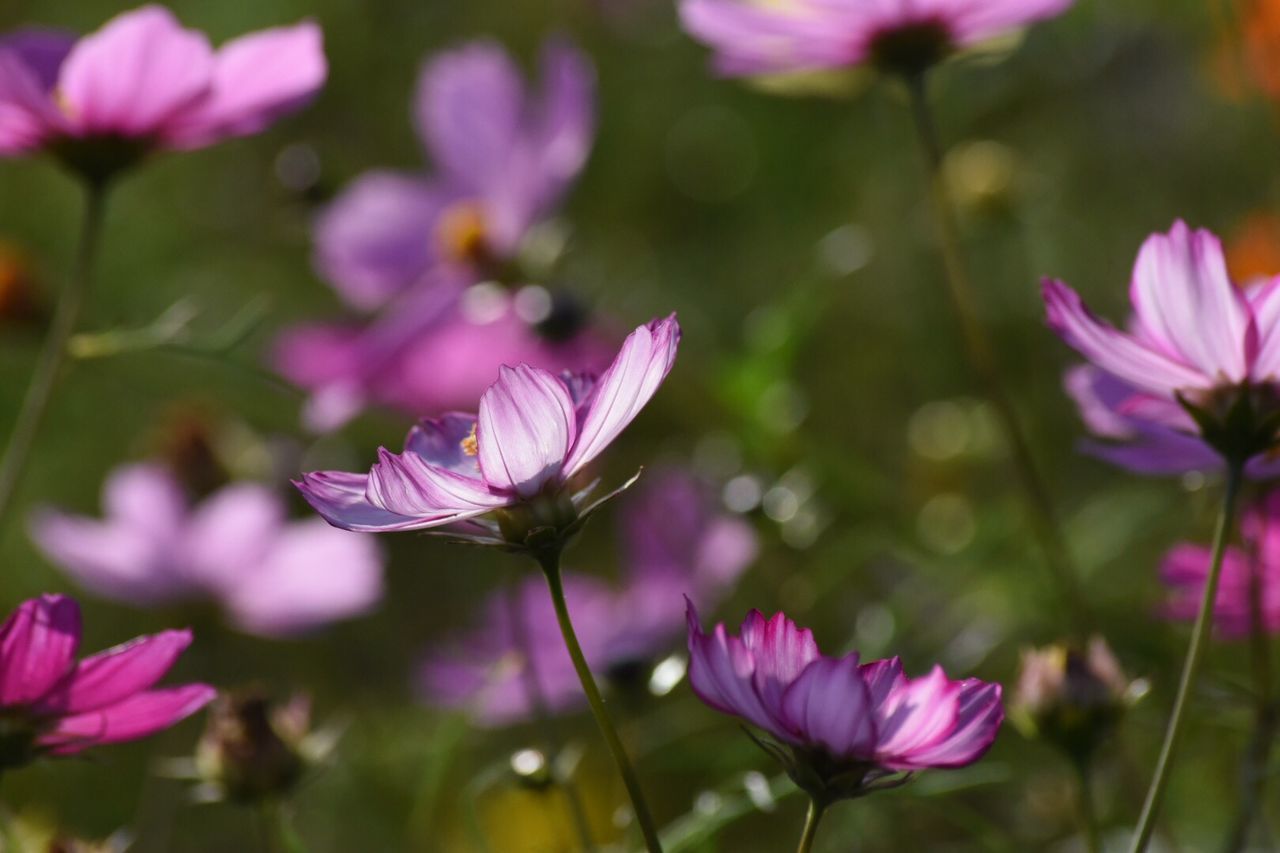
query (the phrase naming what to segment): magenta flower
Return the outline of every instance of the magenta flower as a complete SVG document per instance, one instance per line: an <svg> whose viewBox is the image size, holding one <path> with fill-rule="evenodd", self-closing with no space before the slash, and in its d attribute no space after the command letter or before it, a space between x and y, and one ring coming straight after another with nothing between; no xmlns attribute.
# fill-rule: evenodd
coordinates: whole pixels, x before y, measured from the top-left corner
<svg viewBox="0 0 1280 853"><path fill-rule="evenodd" d="M1190 229L1179 220L1168 234L1151 235L1139 253L1130 290L1135 317L1127 333L1095 318L1072 288L1057 280L1045 280L1043 288L1049 326L1095 366L1119 382L1091 389L1098 402L1089 401L1085 414L1100 432L1122 438L1134 435L1145 440L1172 432L1199 437L1219 454L1240 465L1273 446L1276 381L1280 374L1280 326L1273 320L1280 305L1276 280L1244 292L1229 281L1220 241L1207 231ZM1204 459L1202 454L1188 457L1186 468L1198 467ZM1077 396L1091 392L1087 383L1079 384ZM1165 459L1159 466L1167 470L1176 466Z"/></svg>
<svg viewBox="0 0 1280 853"><path fill-rule="evenodd" d="M141 739L169 727L203 708L217 693L212 687L202 684L152 689L192 641L191 631L169 631L139 638L76 662L75 658L81 638L81 618L78 603L63 595L46 595L24 602L0 628L0 715L7 721L0 737L0 768L18 767L42 755L67 756L95 746Z"/></svg>
<svg viewBox="0 0 1280 853"><path fill-rule="evenodd" d="M541 89L527 92L517 67L499 45L482 40L442 54L426 64L420 75L413 110L417 130L438 171L433 177L382 171L362 175L323 213L315 228L316 264L321 273L353 308L372 311L443 269L460 275L466 284L479 278L504 278L504 268L513 260L530 228L552 211L586 162L594 132L594 73L588 61L566 42L550 41L543 50Z"/></svg>
<svg viewBox="0 0 1280 853"><path fill-rule="evenodd" d="M748 615L737 637L729 637L722 623L709 635L703 633L692 604L688 610L691 687L704 702L716 710L739 717L777 741L761 743L784 764L792 778L819 803L857 796L884 786L892 774L934 768L957 768L977 761L992 744L1004 717L1000 685L973 679L950 681L939 666L920 678L906 678L897 657L861 665L856 652L837 659L821 655L810 630L799 628L781 612L768 620L756 610Z"/></svg>
<svg viewBox="0 0 1280 853"><path fill-rule="evenodd" d="M887 71L914 74L945 58L949 54L1057 14L1069 7L1073 0L787 0L777 3L763 3L752 0L680 0L682 25L690 34L714 49L716 69L727 75L740 76L848 67L869 63Z"/></svg>
<svg viewBox="0 0 1280 853"><path fill-rule="evenodd" d="M108 598L145 607L194 600L217 601L237 628L255 634L274 637L297 634L372 610L382 594L382 558L372 538L338 531L316 519L288 523L282 498L266 486L244 483L227 486L193 508L177 480L166 468L149 463L121 467L105 481L103 500L107 518L99 520L46 509L35 514L31 527L33 540L47 556L84 587Z"/></svg>
<svg viewBox="0 0 1280 853"><path fill-rule="evenodd" d="M200 148L230 137L255 133L308 102L322 86L327 72L319 27L311 22L253 33L233 40L215 51L201 32L184 29L168 10L154 4L118 15L93 34L78 39L69 34L44 30L21 30L0 41L0 155L14 155L49 150L91 177L102 177L154 150Z"/></svg>
<svg viewBox="0 0 1280 853"><path fill-rule="evenodd" d="M570 481L604 450L636 416L660 386L673 365L681 332L674 315L637 328L624 342L612 365L597 379L584 375L557 376L526 364L501 369L498 380L482 394L478 415L452 414L423 421L409 433L403 454L379 450L379 460L367 475L331 471L304 474L297 486L314 508L332 524L348 530L382 532L440 527L500 512L481 529L491 541L517 545L544 531L564 534L580 520L581 494L570 494Z"/></svg>
<svg viewBox="0 0 1280 853"><path fill-rule="evenodd" d="M1252 601L1253 585L1258 584L1261 626L1267 633L1280 633L1280 492L1271 492L1266 498L1246 512L1241 525L1243 547L1228 547L1225 553L1214 609L1214 625L1226 639L1241 639L1250 635L1253 625ZM1211 563L1210 548L1183 542L1169 551L1160 568L1161 581L1169 588L1169 595L1162 609L1163 616L1172 620L1192 622L1196 618Z"/></svg>
<svg viewBox="0 0 1280 853"><path fill-rule="evenodd" d="M626 499L621 516L624 574L618 586L590 576L568 572L563 575L566 599L588 662L596 673L624 683L649 670L659 657L669 652L683 629L682 596L688 596L706 608L717 606L755 556L758 544L753 530L743 519L716 511L709 495L688 475L672 470L645 477L638 492ZM474 629L431 650L421 669L422 696L427 703L449 708L468 708L481 725L498 726L527 720L533 711L526 667L532 667L541 698L550 712L580 708L585 700L556 622L553 606L541 578L530 578L514 592L499 590L489 598Z"/></svg>

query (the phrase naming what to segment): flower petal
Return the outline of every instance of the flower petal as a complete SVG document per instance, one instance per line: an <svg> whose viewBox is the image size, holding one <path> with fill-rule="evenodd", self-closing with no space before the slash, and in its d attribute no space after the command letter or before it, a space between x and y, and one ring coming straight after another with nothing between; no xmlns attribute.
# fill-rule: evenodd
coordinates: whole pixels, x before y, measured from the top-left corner
<svg viewBox="0 0 1280 853"><path fill-rule="evenodd" d="M38 743L55 755L71 755L95 746L140 739L172 726L201 709L215 698L217 692L213 687L202 684L191 684L179 687L143 692L103 709L65 717L51 730L41 736Z"/></svg>
<svg viewBox="0 0 1280 853"><path fill-rule="evenodd" d="M564 383L547 372L524 364L514 368L504 367L499 370L499 379L482 395L477 422L478 461L486 483L528 498L541 490L544 484L560 475L565 460L577 436L577 423L572 401Z"/></svg>
<svg viewBox="0 0 1280 853"><path fill-rule="evenodd" d="M20 707L37 702L72 669L81 634L81 619L79 605L68 596L48 594L23 602L0 629L0 708Z"/></svg>
<svg viewBox="0 0 1280 853"><path fill-rule="evenodd" d="M961 685L948 679L940 667L935 667L927 676L914 679L903 679L876 709L878 738L877 755L884 766L896 769L905 769L917 766L914 756L940 745L954 730L957 722Z"/></svg>
<svg viewBox="0 0 1280 853"><path fill-rule="evenodd" d="M565 464L565 476L571 476L601 453L630 423L653 396L673 366L680 338L680 327L673 314L666 318L637 328L624 342L617 356L592 389L590 400L583 405L577 438Z"/></svg>
<svg viewBox="0 0 1280 853"><path fill-rule="evenodd" d="M756 689L753 677L756 664L753 654L738 637L728 637L723 624L718 624L710 636L702 632L694 605L686 600L687 606L690 686L703 702L721 712L738 716L778 737L791 742L797 742L797 736L766 708Z"/></svg>
<svg viewBox="0 0 1280 853"><path fill-rule="evenodd" d="M834 757L842 759L867 759L872 753L877 740L869 690L860 673L857 653L838 659L820 658L811 662L783 694L781 702L784 721L810 744L822 747Z"/></svg>
<svg viewBox="0 0 1280 853"><path fill-rule="evenodd" d="M744 2L740 0L683 0L678 6L683 27L692 35L716 50L716 69L722 73L735 76L806 70L856 64L866 57L866 25L872 21L850 15L846 10L821 8L821 4L802 2L772 5Z"/></svg>
<svg viewBox="0 0 1280 853"><path fill-rule="evenodd" d="M391 532L432 526L432 521L390 512L369 502L367 498L368 475L334 471L309 472L293 483L312 507L333 526L352 531L375 532Z"/></svg>
<svg viewBox="0 0 1280 853"><path fill-rule="evenodd" d="M759 611L753 610L744 621L740 630L741 642L751 654L754 661L753 683L766 708L775 715L779 715L784 691L813 661L820 658L820 652L810 630L801 628L780 611L767 621Z"/></svg>
<svg viewBox="0 0 1280 853"><path fill-rule="evenodd" d="M46 95L55 89L62 64L78 39L75 33L63 30L34 27L11 32L0 38L0 51L11 52L21 59L28 70L33 74Z"/></svg>
<svg viewBox="0 0 1280 853"><path fill-rule="evenodd" d="M477 426L477 416L461 413L448 413L438 418L424 419L410 430L405 447L406 451L415 453L433 466L475 478L480 476L476 453L467 454L465 445L469 437L474 437Z"/></svg>
<svg viewBox="0 0 1280 853"><path fill-rule="evenodd" d="M436 526L471 517L511 503L510 496L493 492L483 480L432 466L415 453L393 454L380 448L379 460L370 471L366 495L371 504L396 514L420 519L419 527Z"/></svg>
<svg viewBox="0 0 1280 853"><path fill-rule="evenodd" d="M114 705L150 688L165 675L193 640L190 630L170 630L155 635L140 637L86 658L77 664L61 683L40 700L35 709L37 713L62 716L99 710Z"/></svg>
<svg viewBox="0 0 1280 853"><path fill-rule="evenodd" d="M999 684L983 682L977 679L967 679L961 683L956 718L951 733L931 747L914 751L909 756L910 768L954 768L969 765L983 756L994 742L1004 718L1004 712L1001 700L1002 688Z"/></svg>

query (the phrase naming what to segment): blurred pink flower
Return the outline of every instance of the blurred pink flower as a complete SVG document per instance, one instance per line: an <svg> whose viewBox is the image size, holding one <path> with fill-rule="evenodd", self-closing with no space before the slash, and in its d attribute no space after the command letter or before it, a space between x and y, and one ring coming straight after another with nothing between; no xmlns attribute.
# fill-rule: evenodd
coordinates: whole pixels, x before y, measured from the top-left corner
<svg viewBox="0 0 1280 853"><path fill-rule="evenodd" d="M514 544L520 535L543 527L561 531L578 520L579 505L567 488L570 480L607 447L638 414L660 386L673 365L681 332L674 315L637 328L625 341L610 367L597 379L583 374L560 377L526 364L501 368L498 379L482 395L478 415L453 414L423 421L410 432L401 455L380 448L379 459L367 475L330 471L304 474L296 485L314 508L332 524L348 530L382 532L442 527L504 510L502 531L494 523L485 530Z"/></svg>
<svg viewBox="0 0 1280 853"><path fill-rule="evenodd" d="M172 688L152 689L192 641L191 631L169 631L139 638L76 662L81 635L80 608L73 599L60 595L45 595L22 603L0 629L0 714L7 720L4 735L0 742L0 768L18 767L41 755L71 755L92 747L143 738L171 726L201 709L215 697L217 691L205 684L191 684Z"/></svg>
<svg viewBox="0 0 1280 853"><path fill-rule="evenodd" d="M155 149L188 149L206 146L226 138L255 133L308 102L323 85L327 72L319 27L312 22L256 32L234 39L215 51L202 33L183 28L168 10L155 4L115 16L96 32L82 38L51 30L23 30L0 39L0 156L50 149L80 168L113 168Z"/></svg>
<svg viewBox="0 0 1280 853"><path fill-rule="evenodd" d="M965 766L979 759L993 743L1004 717L1000 685L973 679L952 682L938 666L924 677L906 678L897 657L862 665L856 652L837 659L821 655L810 630L799 628L781 612L768 621L758 610L749 613L737 637L728 635L722 623L709 635L703 632L691 603L688 612L691 687L704 702L716 710L741 718L778 741L761 743L782 762L798 785L822 801L859 795L876 787L876 782L896 772Z"/></svg>
<svg viewBox="0 0 1280 853"><path fill-rule="evenodd" d="M316 519L288 523L282 498L266 486L244 483L225 487L195 507L190 506L178 481L168 470L155 464L123 466L105 481L103 501L107 517L103 521L47 509L36 512L31 525L32 537L46 556L87 589L112 599L145 606L200 599L216 600L236 626L249 633L267 636L293 635L365 613L376 605L382 594L382 556L371 538L338 531Z"/></svg>
<svg viewBox="0 0 1280 853"><path fill-rule="evenodd" d="M1088 310L1076 292L1060 281L1045 279L1043 290L1049 326L1100 370L1117 381L1094 374L1078 374L1073 389L1093 430L1107 437L1140 439L1149 445L1154 434L1160 451L1179 451L1166 440L1169 432L1201 437L1219 454L1252 458L1269 449L1275 440L1271 414L1276 407L1276 381L1280 376L1279 277L1242 291L1229 279L1220 241L1208 231L1191 229L1178 220L1168 234L1152 234L1138 255L1130 295L1135 314L1128 333L1099 320ZM1156 469L1177 470L1177 460L1146 458L1130 460ZM1195 468L1203 464L1203 454L1190 454L1182 468Z"/></svg>
<svg viewBox="0 0 1280 853"><path fill-rule="evenodd" d="M870 63L889 71L916 73L945 58L947 54L1063 12L1074 0L803 0L783 0L775 3L756 0L680 0L680 14L685 30L715 51L715 67L723 74L737 76L836 68Z"/></svg>
<svg viewBox="0 0 1280 853"><path fill-rule="evenodd" d="M1244 514L1241 527L1243 547L1228 547L1225 555L1215 603L1214 626L1227 639L1240 639L1249 635L1252 628L1251 590L1255 581L1259 586L1261 627L1268 633L1280 633L1280 492L1273 492ZM1179 621L1195 621L1211 562L1211 550L1205 546L1183 543L1170 549L1160 568L1161 579L1169 589L1169 595L1162 609L1164 617Z"/></svg>
<svg viewBox="0 0 1280 853"><path fill-rule="evenodd" d="M683 630L682 596L688 596L706 608L716 607L755 557L758 545L754 531L743 519L717 511L709 494L690 476L674 469L647 476L623 505L621 521L624 573L618 586L577 573L564 573L565 593L586 658L597 674L623 677L637 669L644 670L670 649ZM422 697L432 705L469 708L481 725L498 726L526 720L532 712L526 667L531 665L548 712L580 707L586 701L557 625L553 605L541 578L531 577L514 592L499 590L491 596L475 629L432 650L421 669Z"/></svg>

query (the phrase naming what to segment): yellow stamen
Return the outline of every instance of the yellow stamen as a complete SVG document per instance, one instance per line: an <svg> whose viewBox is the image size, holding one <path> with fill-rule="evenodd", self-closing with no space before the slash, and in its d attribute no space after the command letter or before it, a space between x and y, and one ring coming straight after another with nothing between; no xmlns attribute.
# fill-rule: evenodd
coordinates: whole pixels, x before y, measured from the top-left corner
<svg viewBox="0 0 1280 853"><path fill-rule="evenodd" d="M442 213L436 227L436 235L444 254L454 260L470 263L482 260L487 250L487 224L483 209L477 202L463 201L454 204Z"/></svg>
<svg viewBox="0 0 1280 853"><path fill-rule="evenodd" d="M475 457L478 453L478 442L476 436L476 425L473 424L469 433L460 443L463 453L468 456Z"/></svg>

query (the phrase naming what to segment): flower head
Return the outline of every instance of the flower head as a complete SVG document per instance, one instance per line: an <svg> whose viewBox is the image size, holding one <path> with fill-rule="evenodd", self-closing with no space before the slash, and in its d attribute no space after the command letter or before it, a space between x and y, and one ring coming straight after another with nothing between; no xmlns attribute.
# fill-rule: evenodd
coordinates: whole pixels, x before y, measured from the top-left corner
<svg viewBox="0 0 1280 853"><path fill-rule="evenodd" d="M15 768L43 755L66 756L97 746L139 739L169 727L199 710L214 698L216 690L204 684L152 689L192 641L191 631L168 631L134 640L76 662L81 633L80 608L73 599L60 595L46 595L24 602L0 628L0 768Z"/></svg>
<svg viewBox="0 0 1280 853"><path fill-rule="evenodd" d="M159 5L149 5L114 17L96 32L82 38L47 30L22 30L0 40L0 156L49 150L87 177L100 180L155 150L200 148L229 137L255 133L308 102L321 87L327 74L319 27L312 22L257 32L232 40L215 51L202 33L183 28L170 12Z"/></svg>
<svg viewBox="0 0 1280 853"><path fill-rule="evenodd" d="M777 741L761 743L782 762L796 783L820 802L858 796L885 786L894 773L964 766L978 760L993 743L1004 716L1000 685L973 679L952 682L938 666L920 678L907 678L897 657L861 665L857 652L838 658L822 656L809 630L799 628L781 612L769 620L756 610L749 613L737 637L728 635L722 623L709 635L703 632L692 604L688 610L691 687L711 708L739 717Z"/></svg>
<svg viewBox="0 0 1280 853"><path fill-rule="evenodd" d="M1240 639L1249 636L1254 626L1253 596L1256 584L1258 595L1258 616L1262 631L1273 634L1280 631L1280 492L1272 492L1246 512L1241 524L1242 546L1229 546L1225 554L1215 603L1214 627L1225 639ZM1183 542L1169 551L1160 567L1160 577L1170 592L1161 612L1169 619L1191 622L1196 618L1212 560L1210 548Z"/></svg>
<svg viewBox="0 0 1280 853"><path fill-rule="evenodd" d="M945 58L952 52L1058 14L1070 6L1073 0L856 0L784 0L775 3L758 0L681 0L680 13L685 30L714 49L717 69L727 75L740 76L846 67L870 63L885 71L915 74Z"/></svg>
<svg viewBox="0 0 1280 853"><path fill-rule="evenodd" d="M756 554L757 544L753 530L744 520L716 511L697 481L674 469L647 477L621 508L624 575L617 586L584 574L563 572L566 599L586 658L596 673L617 682L632 682L637 674L649 674L659 657L669 652L683 629L682 596L689 596L706 608L717 605ZM431 650L421 670L423 700L435 705L468 708L480 724L498 726L527 719L534 708L529 692L530 667L548 711L557 712L582 706L583 693L560 634L552 603L541 578L531 577L514 590L499 590L488 600L474 629Z"/></svg>
<svg viewBox="0 0 1280 853"><path fill-rule="evenodd" d="M501 368L498 379L482 394L478 414L450 414L420 422L408 435L404 453L379 450L379 460L367 475L339 472L308 473L296 484L312 506L333 525L349 530L383 532L440 527L492 515L483 531L511 546L534 546L534 538L558 540L580 520L581 493L573 494L570 481L604 450L638 414L659 387L673 365L681 332L674 315L637 328L624 342L612 364L598 379L583 375L557 376L526 364Z"/></svg>
<svg viewBox="0 0 1280 853"><path fill-rule="evenodd" d="M220 604L238 628L267 637L295 634L368 611L380 600L382 588L382 556L371 538L338 531L316 519L288 522L282 497L263 485L242 483L226 486L193 508L174 475L160 465L144 464L123 467L107 478L104 488L105 519L99 520L46 509L33 516L31 536L48 557L89 590L116 600L152 606L183 600L212 599Z"/></svg>
<svg viewBox="0 0 1280 853"><path fill-rule="evenodd" d="M1280 372L1280 325L1274 319L1280 307L1280 293L1275 279L1243 291L1229 279L1220 242L1210 232L1190 229L1179 220L1168 233L1150 236L1138 255L1130 292L1135 317L1128 333L1095 318L1075 291L1060 281L1046 279L1043 288L1049 326L1096 367L1132 390L1131 395L1094 410L1112 432L1128 432L1138 420L1158 431L1174 431L1199 437L1221 456L1242 463L1270 449L1274 445ZM1108 415L1108 411L1122 414L1123 423Z"/></svg>
<svg viewBox="0 0 1280 853"><path fill-rule="evenodd" d="M377 171L358 177L321 215L314 234L317 269L353 308L375 310L405 291L434 281L432 271L460 274L466 284L479 278L504 280L530 228L552 211L585 164L594 133L594 73L585 57L569 44L555 39L544 47L540 89L528 91L517 67L500 46L483 40L438 55L423 66L413 107L416 128L437 170L433 176Z"/></svg>

